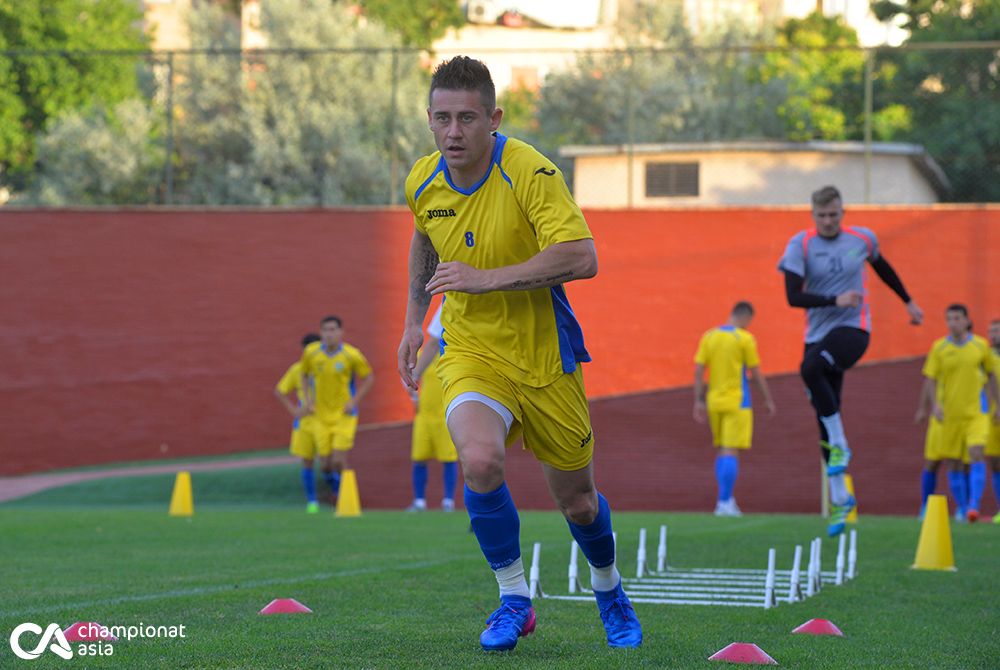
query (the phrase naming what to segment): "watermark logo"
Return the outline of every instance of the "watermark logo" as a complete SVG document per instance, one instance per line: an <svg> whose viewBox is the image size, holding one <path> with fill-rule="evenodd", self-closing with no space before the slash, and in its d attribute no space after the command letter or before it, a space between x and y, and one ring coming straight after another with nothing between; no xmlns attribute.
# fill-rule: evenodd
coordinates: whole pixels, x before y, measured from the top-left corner
<svg viewBox="0 0 1000 670"><path fill-rule="evenodd" d="M52 652L66 660L73 658L73 653L67 640L59 625L55 623L50 623L43 633L42 628L34 623L28 622L19 625L12 632L10 638L10 646L15 655L22 659L33 660L44 654L46 647ZM27 632L42 636L36 647L30 651L25 651L21 645L20 638Z"/></svg>

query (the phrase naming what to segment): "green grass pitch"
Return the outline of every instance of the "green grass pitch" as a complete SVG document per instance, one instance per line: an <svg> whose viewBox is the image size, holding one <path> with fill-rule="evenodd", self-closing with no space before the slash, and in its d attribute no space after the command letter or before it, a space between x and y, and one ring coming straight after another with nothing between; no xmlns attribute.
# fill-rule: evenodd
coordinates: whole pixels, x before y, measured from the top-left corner
<svg viewBox="0 0 1000 670"><path fill-rule="evenodd" d="M635 650L608 650L593 603L536 600L538 629L511 653L486 655L478 647L478 633L496 602L496 585L462 514L365 511L360 518L338 519L330 512L308 516L294 498L270 501L260 496L247 506L233 503L248 470L195 475L196 514L191 519L167 517L168 477L139 477L81 484L0 506L0 570L2 577L0 667L5 668L568 668L724 668L705 659L732 641L754 642L787 668L997 668L1000 664L1000 527L984 523L952 527L958 573L910 571L920 527L916 518L865 517L859 521L859 577L841 587L827 586L812 599L771 609L659 605L636 605L645 630L644 646ZM648 528L653 562L658 525L669 525L670 564L675 567L765 567L768 547L777 548L779 568L789 568L794 544L806 544L825 529L816 516L749 515L741 519L718 519L706 514L615 513L620 569L634 575L638 529ZM62 660L50 652L31 662L15 659L5 638L21 622L68 624L80 620L112 625L185 625L185 639L135 639L112 644L113 655ZM529 563L532 542L542 541L542 585L552 593L565 593L570 534L560 516L554 512L522 512L522 548ZM811 618L829 618L846 633L845 639L790 634L791 629ZM314 614L259 616L256 611L278 597L295 598L314 610ZM836 542L824 539L824 570L833 570ZM205 484L219 491L213 503Z"/></svg>

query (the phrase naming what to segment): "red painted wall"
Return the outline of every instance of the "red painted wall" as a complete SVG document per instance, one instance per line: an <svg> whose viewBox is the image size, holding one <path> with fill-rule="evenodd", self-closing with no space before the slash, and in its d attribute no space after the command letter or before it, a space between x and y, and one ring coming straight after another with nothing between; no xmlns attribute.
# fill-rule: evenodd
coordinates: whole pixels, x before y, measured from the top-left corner
<svg viewBox="0 0 1000 670"><path fill-rule="evenodd" d="M379 381L361 413L364 424L408 419L410 408L395 376L395 353L405 301L405 260L411 231L409 215L401 210L207 211L0 211L0 475L140 458L221 453L281 445L287 440L288 418L271 395L274 383L297 356L299 338L329 312L344 317L347 339L370 356ZM588 211L602 265L597 279L567 287L595 362L587 368L589 393L599 396L689 384L693 351L700 333L722 320L734 300L750 299L759 310L752 328L758 335L765 372L794 371L801 349L802 313L784 306L782 280L775 267L788 236L811 224L806 210L744 210L648 211ZM883 250L929 315L929 326L910 328L899 300L877 281L873 282L874 336L866 361L922 355L943 330L942 308L953 300L967 303L980 327L1000 310L1000 209L984 208L851 209L846 223L871 227L879 234Z"/></svg>

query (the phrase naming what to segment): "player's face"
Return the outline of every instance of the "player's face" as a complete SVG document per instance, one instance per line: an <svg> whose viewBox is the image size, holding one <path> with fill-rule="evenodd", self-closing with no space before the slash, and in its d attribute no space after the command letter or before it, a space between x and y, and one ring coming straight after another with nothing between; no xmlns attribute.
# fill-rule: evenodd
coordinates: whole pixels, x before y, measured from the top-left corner
<svg viewBox="0 0 1000 670"><path fill-rule="evenodd" d="M841 199L835 199L829 203L824 205L813 205L812 214L819 235L826 238L836 237L839 233L844 212Z"/></svg>
<svg viewBox="0 0 1000 670"><path fill-rule="evenodd" d="M329 321L321 325L320 334L324 347L328 349L335 349L340 347L342 343L343 331L340 325L335 321Z"/></svg>
<svg viewBox="0 0 1000 670"><path fill-rule="evenodd" d="M991 344L994 348L1000 348L1000 321L995 321L990 324L988 332Z"/></svg>
<svg viewBox="0 0 1000 670"><path fill-rule="evenodd" d="M955 339L963 339L969 329L969 319L962 311L956 310L948 310L946 313L946 321L949 332Z"/></svg>
<svg viewBox="0 0 1000 670"><path fill-rule="evenodd" d="M487 110L478 91L441 89L437 88L431 95L428 117L430 128L434 135L436 146L440 151L453 177L457 177L464 182L461 186L470 186L484 176L489 166L493 145L491 134L498 128L502 115L501 109Z"/></svg>

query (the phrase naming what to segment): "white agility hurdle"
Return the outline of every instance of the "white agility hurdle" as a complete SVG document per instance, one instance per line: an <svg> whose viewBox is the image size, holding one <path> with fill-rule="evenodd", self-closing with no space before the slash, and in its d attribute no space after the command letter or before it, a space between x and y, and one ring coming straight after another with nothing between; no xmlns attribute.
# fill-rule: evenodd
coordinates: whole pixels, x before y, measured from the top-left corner
<svg viewBox="0 0 1000 670"><path fill-rule="evenodd" d="M649 570L646 555L647 529L640 529L635 578L623 578L623 586L635 603L762 607L766 609L777 606L779 602L796 602L819 593L825 581L840 585L855 577L857 553L856 530L850 530L850 551L845 554L846 536L840 536L835 572L821 571L821 538L811 540L808 566L802 574L802 545L796 545L791 570L776 570L776 549L769 548L766 569L693 568L684 570L669 567L667 561L667 527L663 524L660 528L656 570ZM529 585L531 596L561 600L593 601L592 590L580 580L578 544L574 540L570 546L567 595L548 594L543 590L540 579L541 543L534 543Z"/></svg>

